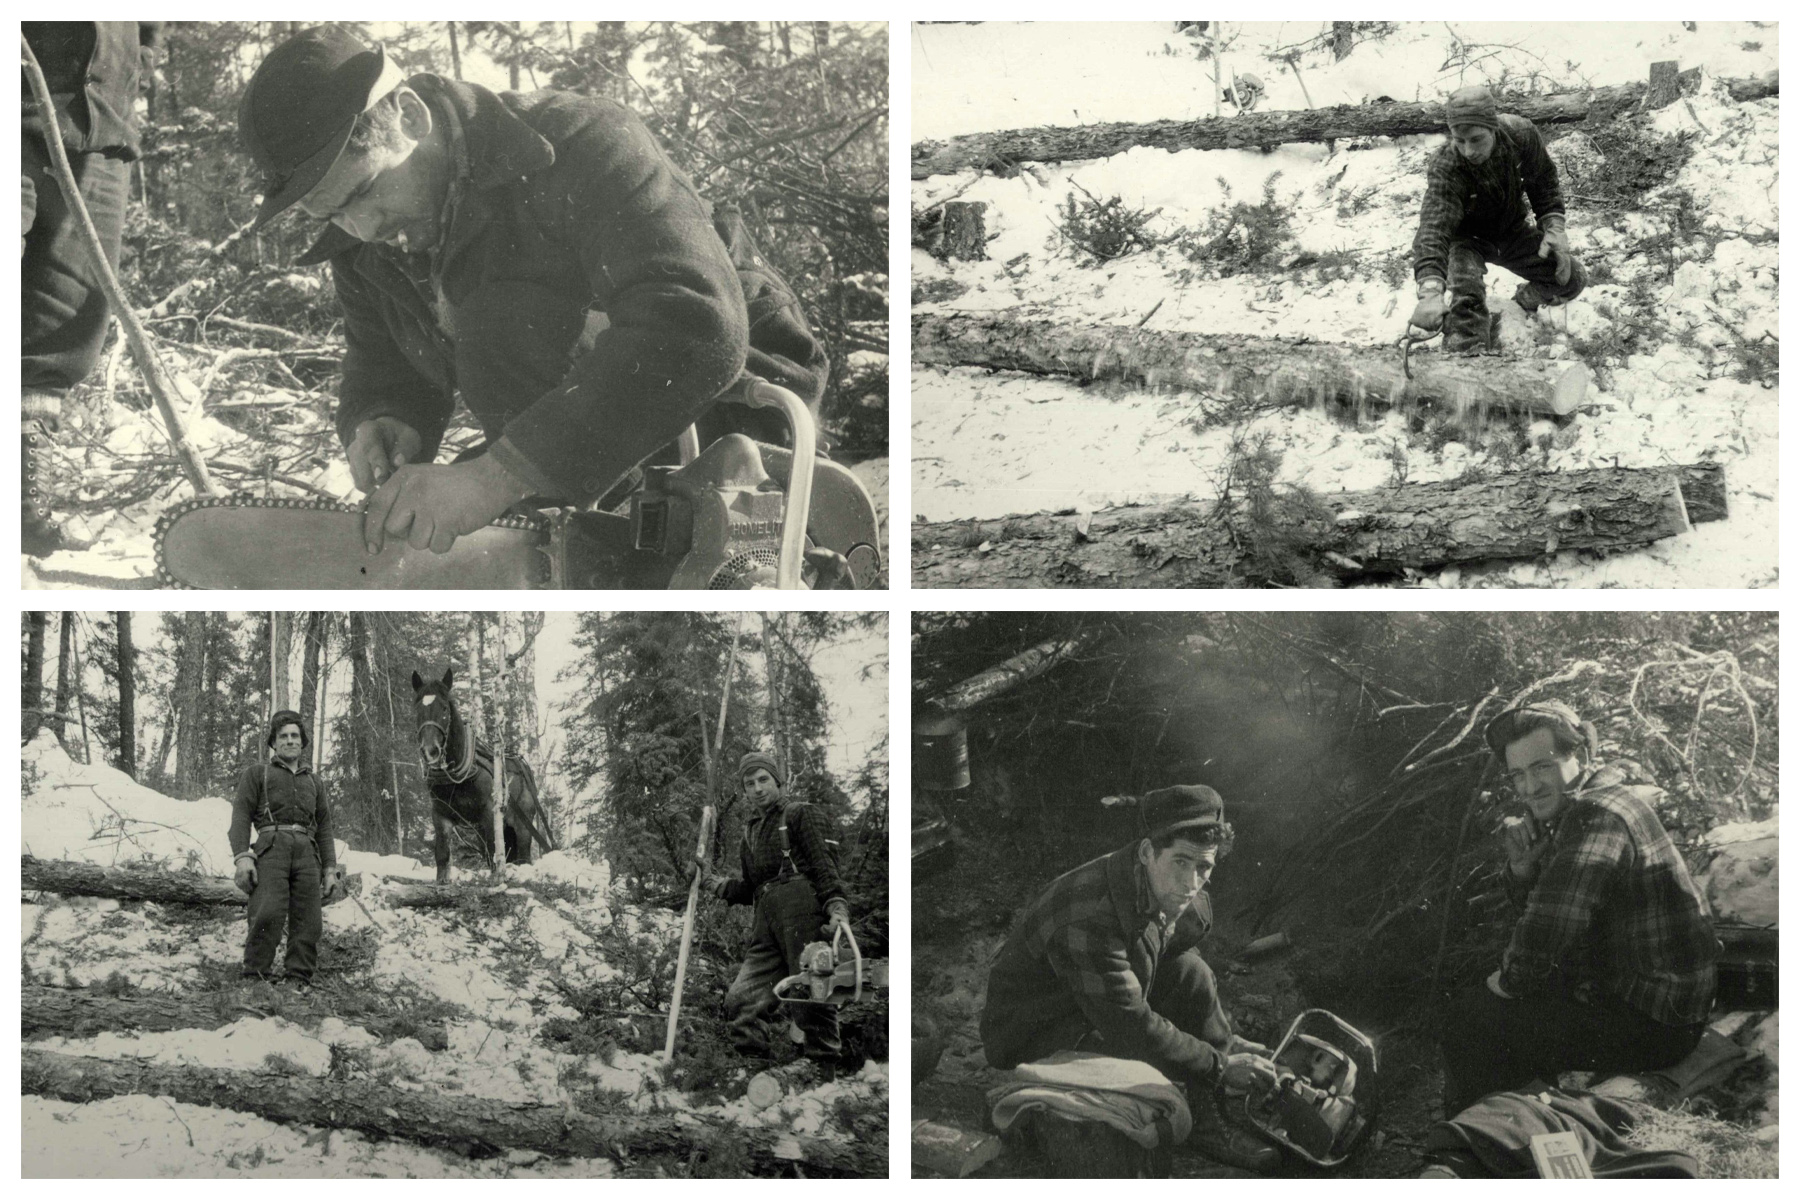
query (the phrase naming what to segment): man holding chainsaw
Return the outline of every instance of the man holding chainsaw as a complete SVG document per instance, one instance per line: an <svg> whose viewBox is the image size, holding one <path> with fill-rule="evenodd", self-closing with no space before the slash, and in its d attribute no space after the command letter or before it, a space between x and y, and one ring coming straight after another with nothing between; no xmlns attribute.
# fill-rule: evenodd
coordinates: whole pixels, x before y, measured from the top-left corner
<svg viewBox="0 0 1800 1200"><path fill-rule="evenodd" d="M272 756L266 764L247 766L239 778L228 839L235 858L235 885L249 896L248 931L242 973L247 979L268 980L285 927L287 942L283 980L306 988L314 971L322 925L322 903L342 897L344 873L336 864L331 817L323 783L302 758L310 740L300 714L289 709L273 715L267 740Z"/></svg>
<svg viewBox="0 0 1800 1200"><path fill-rule="evenodd" d="M753 926L745 958L723 1001L735 1047L743 1054L773 1057L771 1024L779 1008L774 987L784 978L801 972L801 950L822 934L834 941L840 927L849 927L849 907L828 840L829 829L823 816L811 805L784 801L785 775L772 757L754 750L742 756L738 768L739 781L754 810L745 826L740 852L741 877L714 876L707 884L713 893L731 904L754 904ZM803 1052L829 1070L841 1049L837 1011L832 1004L804 1002L791 1005L793 1023L803 1039Z"/></svg>
<svg viewBox="0 0 1800 1200"><path fill-rule="evenodd" d="M265 176L259 226L292 207L327 227L300 264L329 261L345 324L346 349L337 423L356 485L369 494L363 537L372 554L391 537L441 553L527 496L578 506L609 495L636 467L698 421L702 443L734 430L768 441L785 441L781 415L712 403L751 374L787 387L816 408L827 365L791 290L751 243L734 211L713 212L633 113L607 100L556 91L502 94L428 74L404 76L380 46L367 46L336 27L322 26L296 35L270 53L250 81L238 114L242 138ZM487 436L480 450L443 465L433 463L458 396Z"/></svg>
<svg viewBox="0 0 1800 1200"><path fill-rule="evenodd" d="M1444 328L1446 352L1479 353L1491 346L1484 278L1487 263L1496 264L1523 278L1513 298L1528 315L1545 305L1560 305L1582 293L1587 279L1584 267L1569 251L1565 210L1556 167L1537 128L1525 117L1499 114L1491 91L1479 85L1457 89L1445 104L1451 140L1428 160L1425 192L1413 253L1418 302L1409 324L1432 332Z"/></svg>
<svg viewBox="0 0 1800 1200"><path fill-rule="evenodd" d="M1199 944L1212 926L1211 901L1205 890L1218 859L1235 841L1219 793L1205 785L1183 785L1150 792L1141 803L1143 837L1058 877L1026 910L994 960L980 1024L989 1065L1007 1070L1063 1050L1082 1050L1147 1062L1187 1089L1195 1125L1189 1142L1214 1160L1253 1171L1270 1170L1280 1161L1277 1149L1223 1122L1218 1096L1274 1088L1277 1076L1266 1047L1233 1034L1213 970L1200 955Z"/></svg>
<svg viewBox="0 0 1800 1200"><path fill-rule="evenodd" d="M1664 793L1638 776L1634 763L1596 764L1594 728L1563 703L1524 703L1491 720L1484 734L1525 811L1503 824L1506 889L1521 912L1498 971L1453 1002L1443 1033L1446 1118L1492 1092L1516 1090L1537 1079L1551 1084L1563 1070L1638 1071L1673 1066L1692 1052L1704 1032L1714 993L1717 944L1705 900L1656 813Z"/></svg>

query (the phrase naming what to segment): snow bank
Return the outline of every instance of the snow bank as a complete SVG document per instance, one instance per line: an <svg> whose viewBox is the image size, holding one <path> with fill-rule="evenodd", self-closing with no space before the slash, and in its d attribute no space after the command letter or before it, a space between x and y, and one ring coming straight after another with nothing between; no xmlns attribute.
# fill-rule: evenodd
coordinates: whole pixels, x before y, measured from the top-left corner
<svg viewBox="0 0 1800 1200"><path fill-rule="evenodd" d="M1777 818L1755 823L1734 823L1716 827L1707 834L1706 841L1715 854L1698 879L1717 920L1769 927L1778 923L1778 872L1779 852Z"/></svg>

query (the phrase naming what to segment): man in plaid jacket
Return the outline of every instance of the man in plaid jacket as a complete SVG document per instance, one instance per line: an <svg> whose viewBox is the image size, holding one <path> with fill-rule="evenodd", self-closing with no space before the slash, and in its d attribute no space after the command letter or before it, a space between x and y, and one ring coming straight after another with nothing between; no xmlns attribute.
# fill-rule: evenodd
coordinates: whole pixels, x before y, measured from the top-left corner
<svg viewBox="0 0 1800 1200"><path fill-rule="evenodd" d="M1562 1070L1639 1071L1672 1066L1697 1046L1712 1004L1718 944L1702 894L1655 811L1663 792L1635 776L1631 764L1593 764L1594 729L1564 703L1530 703L1504 712L1488 725L1485 736L1527 812L1504 825L1507 889L1522 910L1498 971L1454 1003L1443 1033L1446 1117L1492 1092L1517 1089L1533 1080L1552 1082Z"/></svg>
<svg viewBox="0 0 1800 1200"><path fill-rule="evenodd" d="M1427 182L1413 253L1418 302L1409 323L1431 331L1444 326L1446 351L1468 354L1488 348L1492 341L1484 280L1486 263L1494 263L1523 278L1513 298L1528 314L1545 305L1560 305L1580 294L1588 280L1584 267L1569 251L1564 203L1557 170L1536 127L1525 117L1499 114L1493 95L1485 87L1469 86L1452 93L1445 106L1452 141L1439 149L1427 163Z"/></svg>
<svg viewBox="0 0 1800 1200"><path fill-rule="evenodd" d="M1187 1084L1195 1123L1190 1141L1211 1158L1251 1170L1268 1170L1280 1159L1277 1150L1223 1124L1215 1101L1218 1088L1241 1092L1275 1083L1267 1048L1233 1034L1214 973L1197 948L1212 924L1211 902L1204 890L1218 859L1234 841L1219 793L1202 784L1151 791L1141 802L1144 837L1056 878L1022 916L993 962L981 1024L983 1047L990 1065L1006 1070L1062 1050L1082 1050L1148 1062L1178 1084Z"/></svg>

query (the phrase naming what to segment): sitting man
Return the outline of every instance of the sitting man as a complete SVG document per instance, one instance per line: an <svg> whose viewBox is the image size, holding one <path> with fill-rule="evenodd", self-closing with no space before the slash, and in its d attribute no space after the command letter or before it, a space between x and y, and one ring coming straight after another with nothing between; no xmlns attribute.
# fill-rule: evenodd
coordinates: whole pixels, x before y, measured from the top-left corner
<svg viewBox="0 0 1800 1200"><path fill-rule="evenodd" d="M753 925L744 960L723 1001L734 1045L743 1054L774 1057L771 1033L783 1023L773 1020L781 1007L773 991L782 978L800 973L800 954L808 942L835 936L838 926L849 926L849 907L829 844L827 819L811 804L784 801L784 775L773 758L754 750L742 756L738 768L741 787L755 809L745 825L740 851L742 874L736 878L717 876L709 880L709 890L729 903L753 905ZM805 1001L791 1005L792 1026L803 1039L803 1051L828 1076L834 1074L841 1045L836 1007Z"/></svg>
<svg viewBox="0 0 1800 1200"><path fill-rule="evenodd" d="M267 743L273 754L268 764L246 766L239 779L227 838L235 857L235 885L249 896L248 931L242 973L247 979L268 980L285 929L287 940L283 981L305 987L313 976L322 929L322 904L342 891L343 871L336 865L331 815L323 784L302 757L310 741L299 713L283 709L272 716Z"/></svg>
<svg viewBox="0 0 1800 1200"><path fill-rule="evenodd" d="M292 207L330 225L300 263L330 261L347 340L336 423L357 486L370 494L363 536L372 553L390 536L440 552L528 496L573 506L594 502L697 421L702 443L734 430L768 441L784 440L781 414L713 402L750 374L788 388L816 407L825 383L825 358L788 286L751 244L734 211L713 212L633 113L608 100L555 91L501 94L428 74L404 77L385 52L328 25L299 33L270 53L249 82L238 113L241 135L265 177L259 225ZM446 465L432 464L459 396L488 439L480 451Z"/></svg>
<svg viewBox="0 0 1800 1200"><path fill-rule="evenodd" d="M1717 942L1702 894L1656 813L1662 791L1634 776L1633 764L1594 764L1594 731L1563 703L1538 701L1503 712L1486 726L1485 737L1528 812L1505 825L1507 889L1522 910L1498 971L1454 1002L1441 1038L1445 1064L1445 1116L1450 1118L1481 1097L1539 1080L1553 1084L1561 1070L1636 1071L1669 1067L1690 1054L1704 1032L1714 993Z"/></svg>
<svg viewBox="0 0 1800 1200"><path fill-rule="evenodd" d="M1524 278L1513 298L1529 315L1543 305L1560 305L1580 294L1587 281L1584 267L1569 251L1565 210L1556 167L1537 128L1525 117L1498 114L1493 96L1485 87L1469 86L1452 93L1445 107L1452 142L1438 149L1427 163L1427 183L1413 253L1418 302L1409 324L1428 330L1445 329L1445 350L1452 353L1480 353L1494 341L1485 296L1485 265L1492 262Z"/></svg>
<svg viewBox="0 0 1800 1200"><path fill-rule="evenodd" d="M1209 1158L1248 1170L1270 1170L1279 1160L1278 1150L1223 1123L1216 1098L1220 1089L1241 1093L1274 1085L1276 1076L1266 1048L1234 1035L1213 973L1197 947L1211 926L1211 904L1204 890L1218 859L1234 842L1219 793L1201 784L1151 791L1141 802L1143 837L1057 877L1027 909L994 959L980 1029L989 1065L1007 1070L1063 1050L1080 1050L1147 1062L1187 1090L1195 1122L1191 1142Z"/></svg>

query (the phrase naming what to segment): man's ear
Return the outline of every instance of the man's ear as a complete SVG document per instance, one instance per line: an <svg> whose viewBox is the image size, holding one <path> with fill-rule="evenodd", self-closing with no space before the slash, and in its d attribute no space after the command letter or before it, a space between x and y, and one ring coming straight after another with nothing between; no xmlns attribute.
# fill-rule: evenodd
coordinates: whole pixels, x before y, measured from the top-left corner
<svg viewBox="0 0 1800 1200"><path fill-rule="evenodd" d="M1147 866L1152 862L1154 855L1154 848L1150 839L1144 838L1139 841L1137 849L1137 857L1139 862Z"/></svg>
<svg viewBox="0 0 1800 1200"><path fill-rule="evenodd" d="M402 84L396 92L401 118L401 128L408 138L415 142L423 141L430 133L433 127L433 115L430 108L414 90Z"/></svg>

